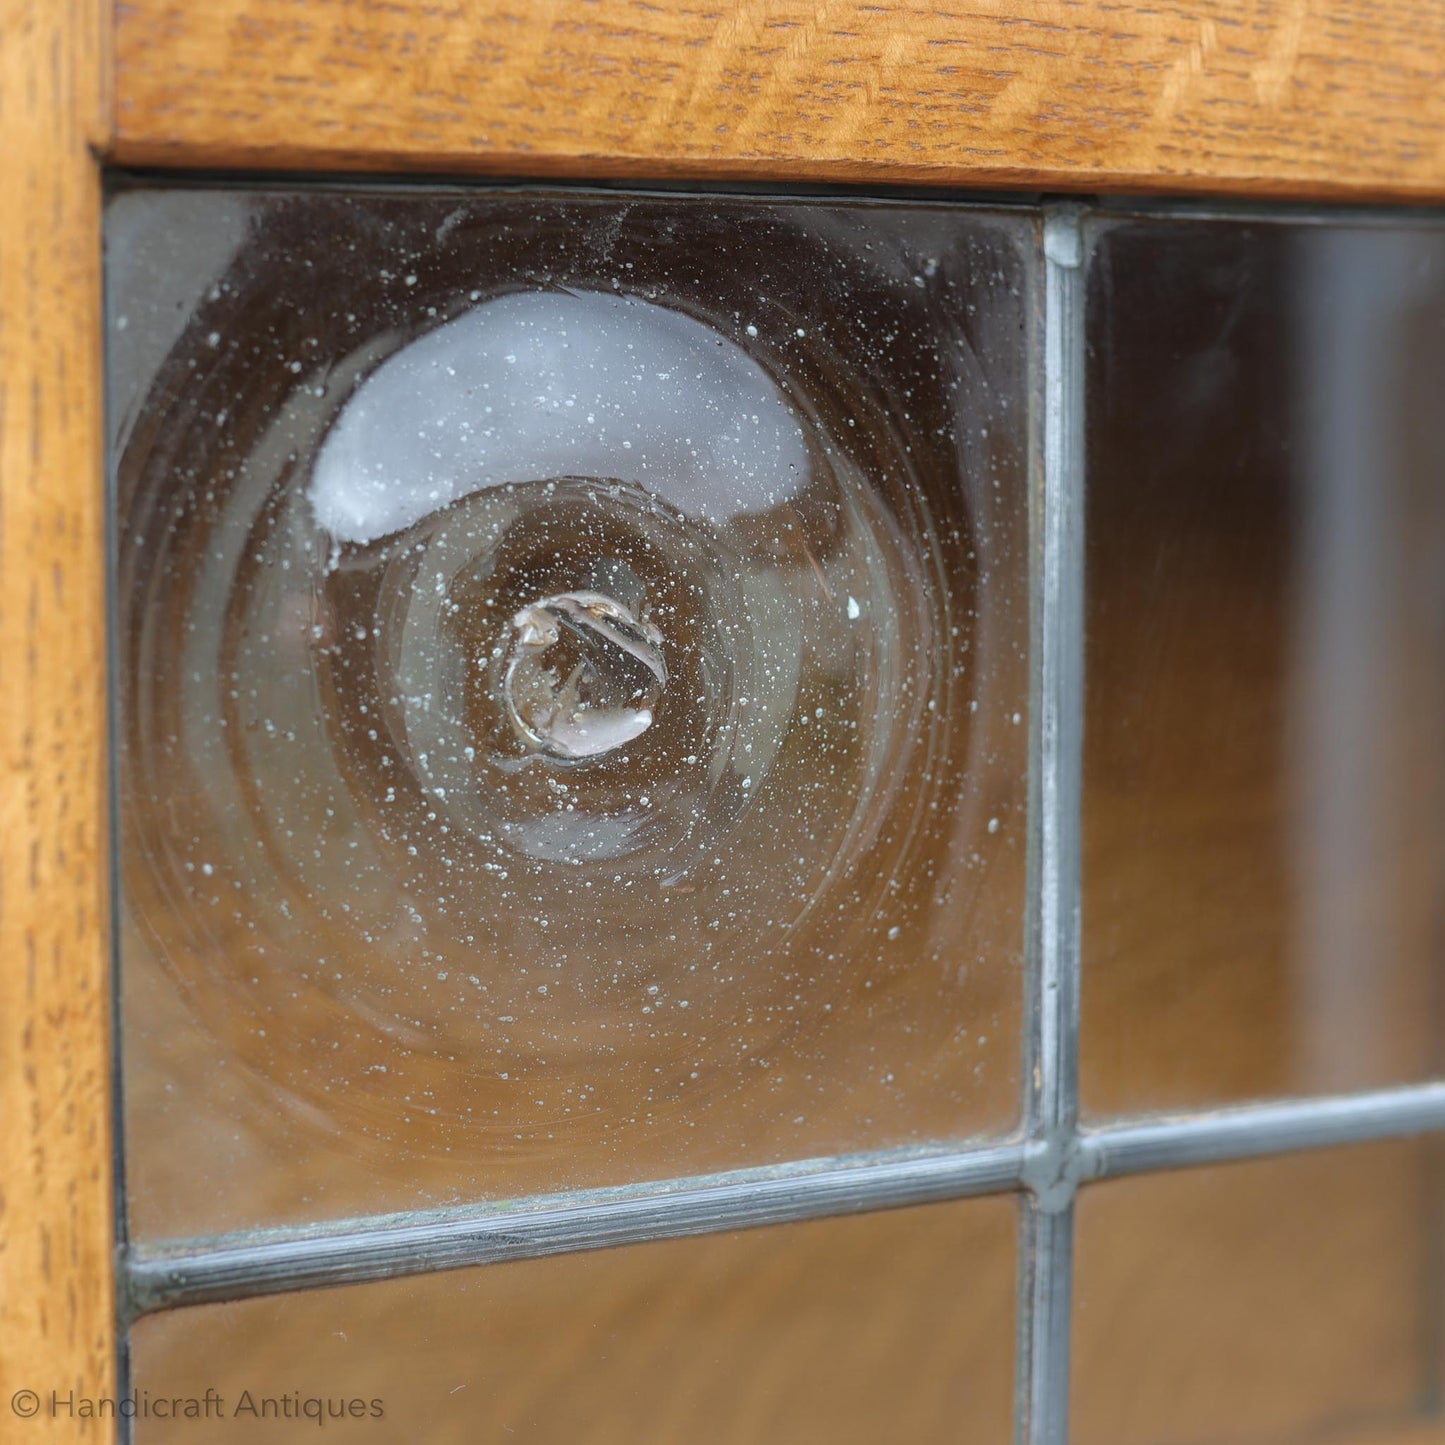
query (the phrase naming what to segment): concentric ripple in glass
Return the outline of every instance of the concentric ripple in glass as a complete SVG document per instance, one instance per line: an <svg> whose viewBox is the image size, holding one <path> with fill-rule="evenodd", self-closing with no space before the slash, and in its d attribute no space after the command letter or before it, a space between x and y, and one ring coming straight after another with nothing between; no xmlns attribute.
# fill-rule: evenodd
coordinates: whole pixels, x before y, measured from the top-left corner
<svg viewBox="0 0 1445 1445"><path fill-rule="evenodd" d="M197 217L205 192L139 193L114 207L112 366L120 412L121 795L130 1142L138 1216L180 1232L721 1168L1007 1127L1015 1091L1025 792L1026 446L1024 224L952 209L538 196L251 193L238 232L192 280L183 329L127 369L122 319L156 336L167 307L144 299L167 215ZM163 1154L218 1118L234 1124L235 1152L182 1188Z"/></svg>

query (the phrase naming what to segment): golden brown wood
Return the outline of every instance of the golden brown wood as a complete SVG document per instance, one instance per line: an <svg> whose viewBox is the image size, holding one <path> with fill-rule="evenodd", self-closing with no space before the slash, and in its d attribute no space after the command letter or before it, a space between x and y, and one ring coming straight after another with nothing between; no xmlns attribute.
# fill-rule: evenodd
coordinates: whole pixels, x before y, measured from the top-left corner
<svg viewBox="0 0 1445 1445"><path fill-rule="evenodd" d="M4 816L0 839L0 1438L103 1440L112 1429L48 1411L49 1391L86 1397L113 1392L114 1363L105 865L102 454L100 335L99 171L91 148L106 144L105 27L101 6L89 0L0 0L0 134L4 139L5 206L0 209L0 679L0 757ZM40 1414L22 1426L11 1409L16 1390L40 1396Z"/></svg>
<svg viewBox="0 0 1445 1445"><path fill-rule="evenodd" d="M537 175L702 177L1445 199L1445 29L1436 0L1216 0L1133 7L1104 0L1054 0L1033 6L988 0L734 0L681 4L639 0L394 0L127 0L117 8L117 159L125 163L289 168L420 169Z"/></svg>
<svg viewBox="0 0 1445 1445"><path fill-rule="evenodd" d="M1014 1259L1012 1201L997 1199L597 1252L404 1281L183 1311L142 1320L136 1335L137 1370L156 1394L199 1395L211 1384L234 1404L241 1389L383 1399L389 1422L429 1445L515 1440L526 1445L873 1445L877 1442L1007 1441ZM1410 1141L1094 1185L1081 1194L1072 1439L1079 1445L1441 1445L1440 1419L1430 1414L1425 1356L1432 1343L1419 1250L1432 1221L1423 1210L1429 1145ZM229 1419L218 1440L281 1445L315 1440L314 1423ZM196 1426L155 1427L152 1445L193 1445ZM366 1440L334 1423L325 1439Z"/></svg>
<svg viewBox="0 0 1445 1445"><path fill-rule="evenodd" d="M1432 1400L1435 1347L1424 1241L1442 1222L1429 1188L1432 1143L1410 1140L1108 1182L1087 1188L1078 1196L1071 1430L1072 1445L1187 1445L1191 1442L1269 1442L1273 1445L1398 1445L1442 1439L1442 1424Z"/></svg>
<svg viewBox="0 0 1445 1445"><path fill-rule="evenodd" d="M433 1445L889 1445L996 1444L1010 1439L1014 1297L1014 1203L998 1198L565 1256L362 1287L272 1298L149 1317L135 1331L136 1370L156 1394L195 1395L214 1384L233 1412L214 1434L219 1445L310 1445L318 1435L314 1422L235 1418L241 1388L260 1394L298 1388L324 1396L381 1398L391 1434L329 1421L321 1441L407 1440ZM156 1425L147 1445L195 1445L197 1427Z"/></svg>

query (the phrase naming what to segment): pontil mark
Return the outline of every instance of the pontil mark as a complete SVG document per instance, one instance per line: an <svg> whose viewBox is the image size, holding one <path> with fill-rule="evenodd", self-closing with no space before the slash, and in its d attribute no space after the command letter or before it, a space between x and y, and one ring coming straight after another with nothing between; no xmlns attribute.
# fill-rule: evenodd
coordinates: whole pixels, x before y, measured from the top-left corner
<svg viewBox="0 0 1445 1445"><path fill-rule="evenodd" d="M659 631L625 604L600 592L579 590L546 597L519 610L512 619L509 654L502 677L503 704L513 727L529 747L565 761L581 761L606 755L637 739L651 727L668 678Z"/></svg>

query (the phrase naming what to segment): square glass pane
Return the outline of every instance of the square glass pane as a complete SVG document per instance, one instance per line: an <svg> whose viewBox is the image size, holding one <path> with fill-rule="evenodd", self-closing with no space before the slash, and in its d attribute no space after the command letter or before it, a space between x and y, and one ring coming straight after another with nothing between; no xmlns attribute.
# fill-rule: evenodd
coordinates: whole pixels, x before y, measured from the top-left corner
<svg viewBox="0 0 1445 1445"><path fill-rule="evenodd" d="M1365 1146L1086 1186L1078 1203L1073 1368L1073 1441L1078 1445L1200 1445L1204 1442L1336 1442L1340 1445L1417 1445L1445 1439L1445 1418L1440 1413L1445 1366L1439 1326L1445 1293L1440 1242L1445 1236L1438 1141Z"/></svg>
<svg viewBox="0 0 1445 1445"><path fill-rule="evenodd" d="M120 192L108 210L109 367L114 424L121 950L128 1181L133 1232L148 1238L549 1191L1009 1130L1016 1116L1027 785L1028 485L1034 220L947 205L489 190L139 188Z"/></svg>
<svg viewBox="0 0 1445 1445"><path fill-rule="evenodd" d="M1149 219L1095 222L1088 276L1087 596L1082 1091L1090 1114L1179 1109L1259 1096L1342 1091L1420 1080L1439 1074L1445 920L1445 227L1420 221L1393 227Z"/></svg>
<svg viewBox="0 0 1445 1445"><path fill-rule="evenodd" d="M212 1425L150 1418L136 1429L137 1445L219 1439L280 1445L318 1439L318 1427L296 1403L288 1420L284 1398L359 1405L363 1418L326 1419L320 1437L331 1441L541 1445L872 1445L883 1442L1007 1441L1013 1384L1014 1202L992 1199L496 1266L368 1286L191 1309L141 1320L133 1337L134 1386L151 1397L203 1399L213 1389ZM268 1397L279 1402L268 1418L259 1413Z"/></svg>

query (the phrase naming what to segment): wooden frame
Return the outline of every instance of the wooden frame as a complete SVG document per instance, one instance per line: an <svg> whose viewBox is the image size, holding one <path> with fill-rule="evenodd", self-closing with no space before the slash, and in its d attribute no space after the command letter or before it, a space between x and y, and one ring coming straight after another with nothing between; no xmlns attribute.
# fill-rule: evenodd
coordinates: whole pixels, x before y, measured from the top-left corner
<svg viewBox="0 0 1445 1445"><path fill-rule="evenodd" d="M1445 41L1432 0L1393 0L1365 11L1345 0L1208 0L1203 6L1123 7L1108 0L930 5L902 0L723 0L714 6L643 0L207 0L130 0L112 12L104 0L0 0L0 119L11 185L0 227L0 541L6 590L0 630L6 825L0 847L0 1344L4 1410L17 1390L113 1394L116 1368L110 1123L100 231L100 165L677 177L1246 194L1405 202L1445 200ZM36 1438L107 1438L103 1428L65 1417L36 1421Z"/></svg>
<svg viewBox="0 0 1445 1445"><path fill-rule="evenodd" d="M0 133L4 136L7 194L0 220L0 558L6 585L0 619L4 827L0 842L0 1335L6 1439L35 1391L34 1438L104 1438L78 1420L46 1416L41 1403L51 1390L83 1396L113 1394L116 1349L112 1259L108 911L106 899L105 625L101 336L100 153L109 145L107 26L93 0L4 0L0 5Z"/></svg>
<svg viewBox="0 0 1445 1445"><path fill-rule="evenodd" d="M1205 0L1199 4L1131 5L1099 0L577 0L418 0L386 5L357 0L134 0L117 10L116 158L124 163L320 169L394 169L575 176L626 175L1072 189L1125 189L1407 200L1440 197L1445 180L1445 34L1431 0L1394 0L1363 8L1352 0Z"/></svg>

